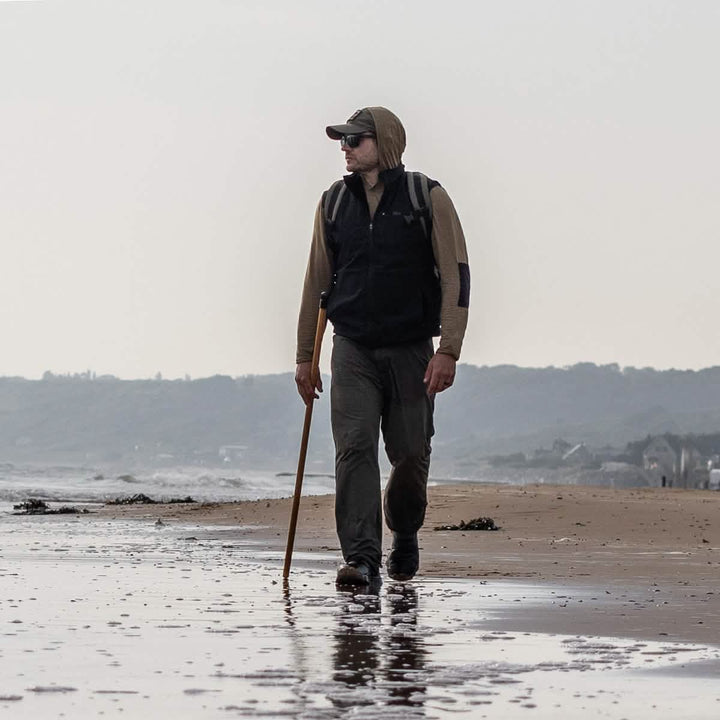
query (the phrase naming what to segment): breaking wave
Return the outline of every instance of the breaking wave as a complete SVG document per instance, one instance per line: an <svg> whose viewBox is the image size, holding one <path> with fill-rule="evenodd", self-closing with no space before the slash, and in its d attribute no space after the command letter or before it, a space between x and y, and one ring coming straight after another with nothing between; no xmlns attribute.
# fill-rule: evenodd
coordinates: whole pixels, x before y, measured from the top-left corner
<svg viewBox="0 0 720 720"><path fill-rule="evenodd" d="M0 465L0 503L11 503L35 497L51 501L80 502L102 502L124 496L142 493L158 501L189 496L201 502L235 501L288 496L293 494L295 474L248 470L228 472L227 468L212 469L192 467L182 467L167 469L134 469L128 472L111 472L89 467L10 465ZM303 494L323 494L334 491L333 478L323 475L313 475L305 478Z"/></svg>

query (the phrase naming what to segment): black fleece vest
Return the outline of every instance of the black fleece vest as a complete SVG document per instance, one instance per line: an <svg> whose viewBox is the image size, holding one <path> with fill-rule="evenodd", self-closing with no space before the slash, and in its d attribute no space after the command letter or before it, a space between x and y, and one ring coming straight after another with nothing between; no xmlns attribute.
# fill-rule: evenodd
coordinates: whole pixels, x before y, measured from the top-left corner
<svg viewBox="0 0 720 720"><path fill-rule="evenodd" d="M441 290L430 237L430 214L427 208L414 209L409 194L404 167L400 166L379 174L385 188L375 214L371 220L362 180L357 174L344 177L347 188L334 220L326 222L326 235L334 267L333 285L327 307L327 316L333 324L336 333L370 347L377 347L419 341L440 334ZM439 184L435 181L429 180L430 190Z"/></svg>

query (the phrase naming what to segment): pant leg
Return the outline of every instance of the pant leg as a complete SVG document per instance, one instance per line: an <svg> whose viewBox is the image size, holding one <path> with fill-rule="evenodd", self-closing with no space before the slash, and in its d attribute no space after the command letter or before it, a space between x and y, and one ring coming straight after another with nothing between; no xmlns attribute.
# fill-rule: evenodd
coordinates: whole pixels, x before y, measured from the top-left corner
<svg viewBox="0 0 720 720"><path fill-rule="evenodd" d="M430 462L431 440L434 430L433 421L434 399L427 394L423 378L428 364L433 354L432 341L427 341L384 349L384 374L385 408L382 421L382 428L386 451L392 467L385 492L384 505L385 520L389 529L402 534L414 534L423 524L427 502L427 482Z"/></svg>
<svg viewBox="0 0 720 720"><path fill-rule="evenodd" d="M380 566L382 553L382 525L380 475L378 460L379 427L383 401L381 383L373 358L373 352L344 337L334 336L331 364L331 421L336 453L336 494L335 511L337 531L344 559L363 560L376 568Z"/></svg>

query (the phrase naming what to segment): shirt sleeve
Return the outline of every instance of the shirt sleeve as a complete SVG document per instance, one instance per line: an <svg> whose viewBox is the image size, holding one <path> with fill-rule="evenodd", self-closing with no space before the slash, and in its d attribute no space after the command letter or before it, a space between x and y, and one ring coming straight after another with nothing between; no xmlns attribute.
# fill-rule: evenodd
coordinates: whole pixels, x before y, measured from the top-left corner
<svg viewBox="0 0 720 720"><path fill-rule="evenodd" d="M321 293L329 289L332 281L332 262L325 238L325 226L321 201L318 205L315 214L310 252L304 282L297 329L296 363L310 362L312 358L320 297Z"/></svg>
<svg viewBox="0 0 720 720"><path fill-rule="evenodd" d="M433 213L432 232L432 243L435 260L440 276L442 298L441 313L441 336L437 352L450 355L459 360L468 318L470 287L470 275L465 238L460 221L451 199L441 186L437 186L431 190L430 196Z"/></svg>

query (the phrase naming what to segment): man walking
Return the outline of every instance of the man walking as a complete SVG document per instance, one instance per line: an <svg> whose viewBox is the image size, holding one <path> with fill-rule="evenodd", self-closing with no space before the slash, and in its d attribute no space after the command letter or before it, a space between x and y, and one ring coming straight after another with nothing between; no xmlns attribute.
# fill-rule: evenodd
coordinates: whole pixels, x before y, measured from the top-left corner
<svg viewBox="0 0 720 720"><path fill-rule="evenodd" d="M345 124L327 126L327 136L339 141L349 173L324 193L317 209L298 323L296 383L303 401L309 405L322 389L320 378L314 387L311 378L311 360L320 292L330 291L326 314L334 327L331 367L331 421L336 451L336 524L344 561L337 573L338 585L363 585L378 577L382 558L382 515L394 538L386 563L387 575L398 581L410 580L420 567L417 534L424 521L433 423L434 395L452 386L467 322L470 282L466 247L461 225L449 196L438 183L421 174L406 172L401 162L406 133L399 119L384 107L366 107L353 114ZM378 446L380 428L392 468L381 504ZM433 352L433 336L440 336L437 352Z"/></svg>

